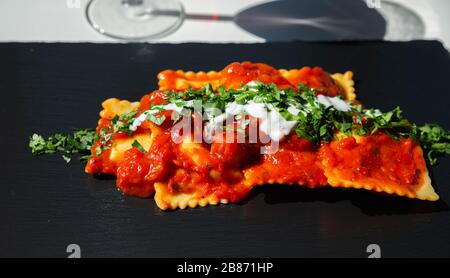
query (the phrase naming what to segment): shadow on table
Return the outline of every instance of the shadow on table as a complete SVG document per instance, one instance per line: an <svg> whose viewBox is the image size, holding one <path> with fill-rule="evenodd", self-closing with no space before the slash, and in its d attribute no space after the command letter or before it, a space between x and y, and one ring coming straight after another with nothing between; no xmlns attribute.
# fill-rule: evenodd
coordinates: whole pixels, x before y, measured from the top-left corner
<svg viewBox="0 0 450 278"><path fill-rule="evenodd" d="M357 40L366 40L383 39L387 30L387 24L379 9L367 7L366 1L360 0L342 0L336 1L322 0L312 1L282 0L280 1L274 1L254 6L242 11L234 17L235 23L245 30L267 40L276 41L283 41L297 39L310 41Z"/></svg>
<svg viewBox="0 0 450 278"><path fill-rule="evenodd" d="M381 215L414 214L418 214L440 212L449 210L449 206L442 200L435 202L424 201L394 196L389 196L364 190L337 188L327 187L312 189L303 188L293 185L264 185L253 188L246 202L260 194L264 194L264 199L266 203L271 204L305 202L320 202L335 203L343 201L349 201L355 206L359 208L365 214L370 216Z"/></svg>
<svg viewBox="0 0 450 278"><path fill-rule="evenodd" d="M449 211L450 207L443 201L439 200L435 202L425 201L396 196L359 189L334 188L329 186L315 189L310 189L295 185L284 185L280 184L272 185L268 184L254 187L247 198L237 206L245 205L250 201L260 194L264 194L264 201L268 204L315 202L335 203L345 201L350 201L350 203L358 208L365 214L371 216L383 215L422 214ZM103 192L107 191L113 194L118 194L115 183L115 176L111 175L96 175L88 178L89 189L93 192ZM434 180L432 168L429 168L432 180ZM139 203L142 201L134 201L131 203ZM134 196L129 199L135 199Z"/></svg>

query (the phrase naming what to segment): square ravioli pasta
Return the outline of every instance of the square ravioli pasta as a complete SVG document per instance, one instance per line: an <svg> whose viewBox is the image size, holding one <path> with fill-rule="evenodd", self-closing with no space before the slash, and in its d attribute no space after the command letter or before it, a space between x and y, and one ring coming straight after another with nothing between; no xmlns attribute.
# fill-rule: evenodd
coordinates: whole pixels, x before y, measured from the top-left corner
<svg viewBox="0 0 450 278"><path fill-rule="evenodd" d="M266 184L289 184L313 188L326 186L363 189L435 202L439 197L432 187L420 142L417 137L423 133L401 116L399 108L384 114L378 110L364 108L356 99L352 71L331 74L319 67L305 67L287 70L274 68L265 64L244 62L230 64L221 71L197 72L177 70L166 70L158 74L159 89L143 96L139 102L131 102L114 98L105 100L96 131L97 137L91 148L91 155L86 166L87 174L116 174L118 188L126 194L142 197L154 196L157 206L163 210L240 202L245 198L254 186Z"/></svg>

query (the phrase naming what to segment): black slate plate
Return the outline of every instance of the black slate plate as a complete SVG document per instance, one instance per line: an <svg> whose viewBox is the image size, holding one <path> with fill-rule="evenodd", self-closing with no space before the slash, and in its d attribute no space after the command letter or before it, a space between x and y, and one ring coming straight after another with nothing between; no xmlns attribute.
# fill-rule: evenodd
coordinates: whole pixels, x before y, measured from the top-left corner
<svg viewBox="0 0 450 278"><path fill-rule="evenodd" d="M113 97L135 100L156 87L156 73L167 68L194 70L220 69L230 62L246 60L265 62L279 68L292 68L304 65L319 65L332 72L341 72L351 68L355 73L359 99L369 107L378 107L385 110L401 105L406 115L416 123L436 122L448 129L450 125L448 106L450 102L450 61L448 52L436 41L415 41L404 43L368 42L324 43L286 43L223 45L193 44L168 45L130 44L0 44L1 143L0 160L0 256L50 256L65 257L67 244L80 244L82 256L149 256L182 257L187 256L330 257L367 257L366 246L372 243L380 244L382 256L450 256L450 214L448 204L450 200L450 159L444 158L439 166L432 168L432 178L442 198L434 203L377 195L363 191L331 189L310 190L283 186L265 186L255 189L249 198L242 204L163 212L158 209L152 200L123 196L116 190L112 179L97 179L84 173L82 164L76 161L68 165L58 156L32 157L27 146L28 136L34 132L48 134L58 131L67 132L76 127L95 127L102 99Z"/></svg>

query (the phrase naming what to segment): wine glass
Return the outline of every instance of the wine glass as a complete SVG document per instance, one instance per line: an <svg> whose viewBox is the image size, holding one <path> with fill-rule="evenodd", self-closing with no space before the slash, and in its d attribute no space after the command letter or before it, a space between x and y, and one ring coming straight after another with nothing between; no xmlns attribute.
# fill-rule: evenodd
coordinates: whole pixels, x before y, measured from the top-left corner
<svg viewBox="0 0 450 278"><path fill-rule="evenodd" d="M88 4L86 10L86 17L93 28L100 33L113 38L125 40L139 40L160 38L174 32L182 23L184 19L184 9L180 2L173 0L91 0Z"/></svg>

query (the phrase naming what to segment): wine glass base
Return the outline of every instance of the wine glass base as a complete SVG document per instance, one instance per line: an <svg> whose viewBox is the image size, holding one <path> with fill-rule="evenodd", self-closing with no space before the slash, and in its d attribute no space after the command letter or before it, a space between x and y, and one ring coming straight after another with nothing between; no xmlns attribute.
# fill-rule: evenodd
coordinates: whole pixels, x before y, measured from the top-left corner
<svg viewBox="0 0 450 278"><path fill-rule="evenodd" d="M184 8L177 0L140 0L138 5L129 5L126 0L91 0L88 4L86 10L86 16L90 25L98 32L102 34L116 39L127 40L144 40L160 38L168 35L178 29L181 25L184 19Z"/></svg>

